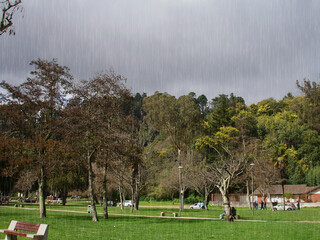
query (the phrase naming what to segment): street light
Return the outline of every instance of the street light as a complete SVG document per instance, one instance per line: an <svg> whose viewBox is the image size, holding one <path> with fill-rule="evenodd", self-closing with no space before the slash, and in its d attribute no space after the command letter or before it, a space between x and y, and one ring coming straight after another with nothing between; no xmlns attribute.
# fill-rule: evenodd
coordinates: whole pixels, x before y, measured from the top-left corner
<svg viewBox="0 0 320 240"><path fill-rule="evenodd" d="M181 171L183 167L182 168L181 163L179 163L179 168L178 166L179 172L179 186L180 190L179 195L179 216L181 216L181 212L183 207L182 196L182 171Z"/></svg>
<svg viewBox="0 0 320 240"><path fill-rule="evenodd" d="M252 217L254 214L254 204L252 203L254 203L253 199L254 185L253 170L253 168L255 164L253 163L250 164L251 168L251 172L252 176L251 175L252 179L252 192L251 196L252 206Z"/></svg>

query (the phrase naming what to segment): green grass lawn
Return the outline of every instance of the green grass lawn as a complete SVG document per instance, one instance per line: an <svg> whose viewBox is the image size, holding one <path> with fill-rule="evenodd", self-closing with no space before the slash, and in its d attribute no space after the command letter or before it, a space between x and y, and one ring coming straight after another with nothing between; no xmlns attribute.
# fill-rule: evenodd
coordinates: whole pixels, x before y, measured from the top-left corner
<svg viewBox="0 0 320 240"><path fill-rule="evenodd" d="M46 223L50 224L49 235L49 239L75 239L79 240L96 239L238 239L300 239L319 239L320 225L318 222L311 223L295 222L293 221L305 220L320 221L320 208L309 209L305 208L300 211L275 212L267 211L257 211L253 219L275 220L280 222L235 222L231 223L224 221L192 220L187 220L176 218L165 219L163 218L143 218L131 216L122 216L110 215L109 220L104 220L100 214L100 222L92 222L90 214L86 213L86 206L56 206L48 207L47 218L41 220L38 216L38 211L0 206L0 228L7 228L11 220L15 220ZM198 210L187 210L183 212L183 216L216 217L221 213L221 209L217 208L211 208L209 212ZM142 208L138 212L136 211L132 214L159 216L162 209L156 208ZM122 212L119 207L109 207L111 214L121 213L130 214L130 210L128 207ZM238 209L239 213L243 218L252 219L251 212L247 209ZM73 208L82 211L83 213L58 212L50 211L50 209L68 210ZM101 213L101 207L97 208ZM293 222L286 222L292 220Z"/></svg>
<svg viewBox="0 0 320 240"><path fill-rule="evenodd" d="M259 210L255 211L253 217L251 211L247 208L237 208L237 213L241 219L248 220L260 220L283 221L320 221L320 208L303 208L299 211L281 211ZM122 210L118 207L108 207L108 211L111 215L114 214L146 215L151 216L160 216L160 212L166 211L167 212L178 212L178 206L174 206L177 208L171 208L172 206L171 202L162 202L161 206L158 201L155 205L150 205L153 203L142 202L139 212L134 210L131 214L131 208L126 207ZM223 211L223 207L209 207L209 211L202 210L196 209L185 209L182 213L182 217L191 217L214 218L218 218ZM68 201L66 206L58 205L47 205L47 210L68 210L86 212L88 203L86 201L76 204L73 202ZM38 204L23 204L27 208L38 208ZM102 206L97 206L98 214L103 212Z"/></svg>

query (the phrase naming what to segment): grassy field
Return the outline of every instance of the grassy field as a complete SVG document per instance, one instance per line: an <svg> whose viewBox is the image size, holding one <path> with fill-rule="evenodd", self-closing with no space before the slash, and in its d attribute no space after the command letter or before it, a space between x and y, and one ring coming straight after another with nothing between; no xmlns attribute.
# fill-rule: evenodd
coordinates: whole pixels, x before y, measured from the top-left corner
<svg viewBox="0 0 320 240"><path fill-rule="evenodd" d="M255 211L253 217L251 211L246 208L237 208L237 214L240 215L240 218L246 220L260 220L283 221L320 221L320 208L304 208L299 211L281 211L259 210ZM137 215L160 216L160 212L164 211L171 212L178 212L178 205L174 205L170 202L154 202L150 203L146 202L141 202L141 206L139 211L134 211L131 214L131 208L125 207L123 211L118 207L108 207L108 212L111 214L122 214ZM222 207L209 207L209 211L202 210L196 209L185 209L182 213L183 218L184 217L215 218L219 218L220 214L224 211ZM69 210L74 211L87 212L87 201L77 202L68 201L67 206L57 205L47 205L47 210ZM38 208L38 204L23 204L27 208ZM97 212L102 213L103 211L102 207L97 206Z"/></svg>
<svg viewBox="0 0 320 240"><path fill-rule="evenodd" d="M149 206L143 207L138 211L134 211L132 215L128 207L122 212L119 207L109 207L110 217L108 220L104 220L100 214L100 222L91 222L90 214L86 213L86 205L81 206L73 204L74 205L60 206L56 205L48 207L47 219L39 219L37 210L26 210L27 207L37 207L34 205L25 205L24 209L0 206L0 228L7 228L11 219L25 221L46 223L50 224L49 239L75 239L79 240L90 239L238 239L300 239L320 239L319 235L320 229L320 209L314 208L305 208L299 211L280 211L276 212L268 211L256 211L253 217L248 209L242 208L238 208L238 212L243 220L265 220L268 222L255 222L241 221L230 223L225 221L195 220L188 220L176 218L148 218L136 217L133 215L140 215L159 216L161 211L166 211L162 208ZM209 212L202 210L185 210L182 215L188 217L204 217L217 218L221 212L221 208L213 207ZM79 211L79 213L69 212L57 212L51 210L72 210ZM178 209L166 208L169 211L177 212ZM120 216L114 214L126 214L129 216ZM101 214L102 209L98 206L98 210Z"/></svg>

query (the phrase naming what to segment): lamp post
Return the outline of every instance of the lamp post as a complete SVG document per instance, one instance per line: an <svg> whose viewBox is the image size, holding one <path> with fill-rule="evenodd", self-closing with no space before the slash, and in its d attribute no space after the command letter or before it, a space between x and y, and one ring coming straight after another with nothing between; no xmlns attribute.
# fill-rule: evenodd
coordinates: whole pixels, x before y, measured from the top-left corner
<svg viewBox="0 0 320 240"><path fill-rule="evenodd" d="M178 166L179 172L179 189L180 187L179 196L179 216L181 216L181 212L183 207L182 196L182 170L183 166L182 168L181 163L179 163L179 168Z"/></svg>
<svg viewBox="0 0 320 240"><path fill-rule="evenodd" d="M251 173L252 177L251 175L252 179L251 178L252 182L251 181L252 188L252 192L251 196L252 204L252 216L254 216L254 203L253 205L254 201L253 199L254 185L253 170L253 168L255 164L253 163L250 164L251 168Z"/></svg>

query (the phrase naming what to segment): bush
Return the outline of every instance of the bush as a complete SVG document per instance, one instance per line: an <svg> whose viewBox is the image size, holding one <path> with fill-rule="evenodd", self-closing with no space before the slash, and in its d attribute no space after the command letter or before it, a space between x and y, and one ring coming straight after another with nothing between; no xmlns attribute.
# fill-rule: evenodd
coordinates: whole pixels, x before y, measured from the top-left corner
<svg viewBox="0 0 320 240"><path fill-rule="evenodd" d="M202 202L203 201L201 197L197 195L192 194L190 195L186 198L185 199L185 203L187 204L191 204L199 202Z"/></svg>

